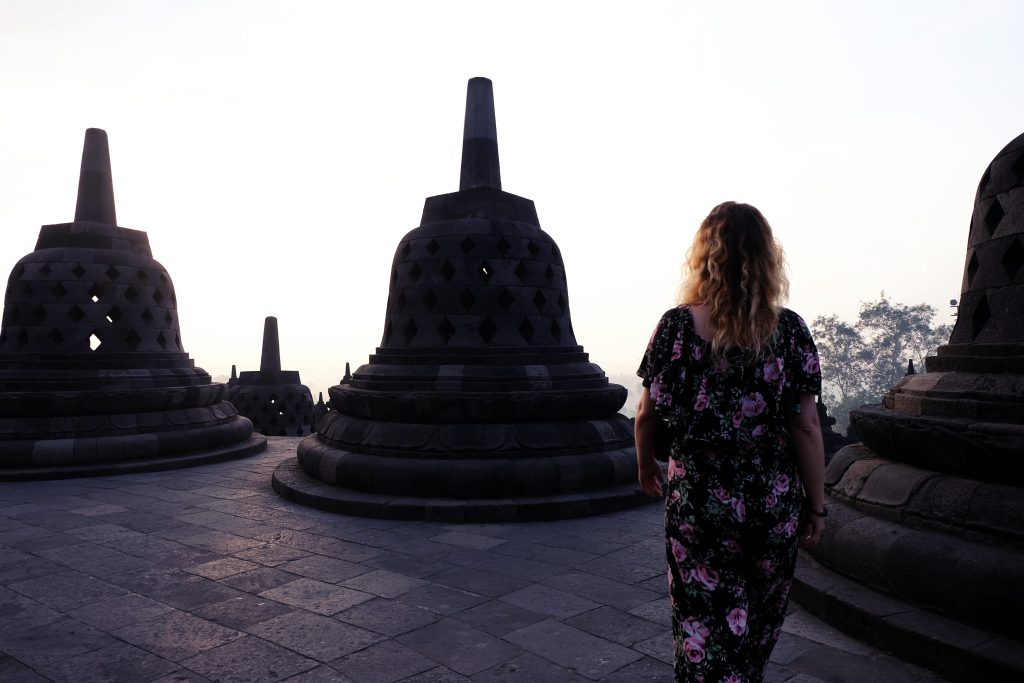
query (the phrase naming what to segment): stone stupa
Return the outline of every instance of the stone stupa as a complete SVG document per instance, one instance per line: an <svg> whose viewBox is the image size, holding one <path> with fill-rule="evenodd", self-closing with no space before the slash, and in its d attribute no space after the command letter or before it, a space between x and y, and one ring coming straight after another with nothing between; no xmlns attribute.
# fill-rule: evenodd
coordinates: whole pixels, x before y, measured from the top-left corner
<svg viewBox="0 0 1024 683"><path fill-rule="evenodd" d="M247 455L265 448L266 439L252 436L252 425L226 401L227 386L213 383L209 374L196 366L182 347L173 283L164 267L152 258L147 233L117 226L106 132L90 128L85 134L75 222L42 226L35 250L15 264L6 288L0 343L0 480L70 477L180 467Z"/></svg>
<svg viewBox="0 0 1024 683"><path fill-rule="evenodd" d="M352 514L395 518L464 521L545 519L593 514L629 507L645 500L637 484L631 423L619 411L627 390L610 382L576 342L570 317L566 273L558 246L540 227L533 201L501 191L492 84L485 78L469 80L459 192L427 198L420 226L401 238L393 262L382 343L374 355L345 382L329 389L332 409L321 421L316 434L300 443L296 459L283 463L274 474L273 487L283 496L312 506Z"/></svg>
<svg viewBox="0 0 1024 683"><path fill-rule="evenodd" d="M885 395L880 405L864 406L850 413L853 427L863 442L838 451L825 474L832 511L822 544L811 552L823 566L804 571L795 593L802 605L881 647L938 670L953 681L1024 680L1024 561L1024 134L1000 151L981 178L971 222L958 318L948 344L926 359L926 371L908 375Z"/></svg>
<svg viewBox="0 0 1024 683"><path fill-rule="evenodd" d="M268 436L305 436L311 434L315 425L314 406L309 388L301 384L299 371L285 371L281 369L280 350L277 319L271 316L265 318L260 371L243 371L230 382L228 398L240 413L251 420L255 431Z"/></svg>

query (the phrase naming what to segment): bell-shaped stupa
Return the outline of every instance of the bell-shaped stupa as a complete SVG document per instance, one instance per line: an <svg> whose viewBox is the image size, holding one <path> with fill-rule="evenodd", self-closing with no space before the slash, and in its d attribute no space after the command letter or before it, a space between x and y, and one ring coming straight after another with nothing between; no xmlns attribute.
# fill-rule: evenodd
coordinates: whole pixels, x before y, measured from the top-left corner
<svg viewBox="0 0 1024 683"><path fill-rule="evenodd" d="M268 316L265 320L260 371L243 371L230 384L228 399L242 415L251 420L255 431L268 436L304 436L312 433L315 425L314 406L310 390L301 383L299 371L281 371L280 351L277 318Z"/></svg>
<svg viewBox="0 0 1024 683"><path fill-rule="evenodd" d="M117 226L106 132L90 128L85 135L75 222L42 226L35 250L16 263L6 287L0 343L0 479L63 477L179 467L246 455L265 448L266 439L252 436L252 425L226 401L227 386L212 383L210 375L193 363L182 347L174 288L166 269L152 258L147 233Z"/></svg>
<svg viewBox="0 0 1024 683"><path fill-rule="evenodd" d="M316 435L300 443L297 460L284 463L275 471L274 488L283 496L325 509L360 515L464 521L540 519L586 515L622 508L645 500L637 485L631 423L619 411L627 390L612 383L576 342L571 322L565 268L557 245L540 227L533 202L501 190L492 86L488 79L474 78L469 82L459 191L426 199L421 224L400 240L390 273L390 291L381 346L348 380L329 389L333 409L320 422Z"/></svg>
<svg viewBox="0 0 1024 683"><path fill-rule="evenodd" d="M825 474L833 511L822 544L811 552L834 575L813 571L805 573L794 594L802 604L903 656L942 671L952 680L1024 680L1024 623L1016 616L1024 610L1024 410L1024 134L1001 150L981 177L971 221L959 314L949 342L926 360L926 372L909 373L876 404L852 411L851 422L863 442L838 451Z"/></svg>

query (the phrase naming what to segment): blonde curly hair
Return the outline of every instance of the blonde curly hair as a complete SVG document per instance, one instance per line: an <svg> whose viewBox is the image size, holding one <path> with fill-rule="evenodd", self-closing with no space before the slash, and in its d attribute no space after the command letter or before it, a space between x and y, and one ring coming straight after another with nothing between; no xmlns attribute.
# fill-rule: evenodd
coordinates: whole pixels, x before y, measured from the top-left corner
<svg viewBox="0 0 1024 683"><path fill-rule="evenodd" d="M703 221L686 256L683 281L680 287L679 304L701 304L707 307L714 332L711 340L713 353L719 356L731 347L745 349L755 357L762 357L775 332L780 311L788 296L789 285L785 270L785 256L781 245L774 239L771 227L758 209L749 205L730 201L717 205Z"/></svg>

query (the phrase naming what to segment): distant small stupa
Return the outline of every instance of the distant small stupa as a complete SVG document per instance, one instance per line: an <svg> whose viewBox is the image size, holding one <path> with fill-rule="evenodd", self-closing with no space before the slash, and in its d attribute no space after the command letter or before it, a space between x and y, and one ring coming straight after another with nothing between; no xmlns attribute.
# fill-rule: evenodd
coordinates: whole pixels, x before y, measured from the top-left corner
<svg viewBox="0 0 1024 683"><path fill-rule="evenodd" d="M182 347L173 283L164 267L152 258L147 233L117 226L107 136L101 129L86 130L74 223L42 226L35 250L17 262L7 283L0 340L0 479L65 477L178 467L245 455L265 448L266 439L252 436L252 425L226 401L227 385L213 383L209 374L192 362Z"/></svg>
<svg viewBox="0 0 1024 683"><path fill-rule="evenodd" d="M400 240L390 273L390 287L381 345L368 362L329 390L332 408L318 425L317 434L299 444L297 459L283 463L274 474L274 487L282 496L334 511L382 517L460 521L545 519L593 514L624 508L646 500L637 486L632 426L619 411L627 390L612 383L576 342L570 317L566 271L557 245L540 227L533 202L501 190L492 83L476 77L468 85L460 191L426 199L421 225Z"/></svg>
<svg viewBox="0 0 1024 683"><path fill-rule="evenodd" d="M243 371L230 386L228 397L240 413L251 420L256 431L267 436L304 436L312 433L315 425L314 407L310 390L301 383L298 371L281 371L279 336L277 318L268 316L265 320L260 371Z"/></svg>

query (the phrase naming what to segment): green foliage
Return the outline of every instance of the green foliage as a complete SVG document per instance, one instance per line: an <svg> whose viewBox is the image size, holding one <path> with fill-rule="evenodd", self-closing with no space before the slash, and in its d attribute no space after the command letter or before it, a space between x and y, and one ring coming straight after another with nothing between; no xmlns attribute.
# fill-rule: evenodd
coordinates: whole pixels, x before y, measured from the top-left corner
<svg viewBox="0 0 1024 683"><path fill-rule="evenodd" d="M810 326L819 352L824 382L823 399L836 421L836 431L844 431L848 423L849 412L860 405L880 402L882 395L905 375L908 361L912 359L918 371L924 371L925 357L948 340L951 333L951 325L932 325L937 309L924 303L910 306L889 301L883 294L877 301L863 302L857 322L851 325L834 315L817 317Z"/></svg>

